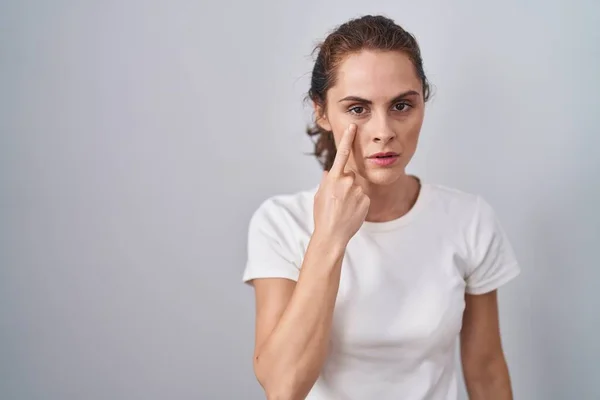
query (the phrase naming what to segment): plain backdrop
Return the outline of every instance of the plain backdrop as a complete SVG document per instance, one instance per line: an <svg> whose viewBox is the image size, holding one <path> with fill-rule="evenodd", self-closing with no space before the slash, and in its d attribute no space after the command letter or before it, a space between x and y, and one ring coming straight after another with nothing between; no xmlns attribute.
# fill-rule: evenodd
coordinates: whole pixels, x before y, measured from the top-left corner
<svg viewBox="0 0 600 400"><path fill-rule="evenodd" d="M252 289L242 284L248 219L261 202L270 195L293 192L317 185L321 173L304 130L311 112L303 102L312 68L311 48L338 24L363 14L386 14L415 34L422 47L426 72L436 89L427 109L420 147L409 171L427 180L483 195L494 206L515 248L524 272L500 291L502 336L517 400L599 399L600 261L600 112L600 3L596 1L287 1L43 1L3 0L0 5L0 398L5 400L228 399L258 400L264 397L252 373L254 306Z"/></svg>

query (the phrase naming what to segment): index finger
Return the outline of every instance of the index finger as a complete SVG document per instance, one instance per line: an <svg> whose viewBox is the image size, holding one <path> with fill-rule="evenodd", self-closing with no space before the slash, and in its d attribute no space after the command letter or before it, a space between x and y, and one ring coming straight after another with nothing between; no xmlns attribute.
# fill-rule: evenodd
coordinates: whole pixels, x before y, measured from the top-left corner
<svg viewBox="0 0 600 400"><path fill-rule="evenodd" d="M341 176L343 173L351 152L353 143L356 133L356 125L351 123L345 131L337 147L336 156L331 167L330 172L337 176Z"/></svg>

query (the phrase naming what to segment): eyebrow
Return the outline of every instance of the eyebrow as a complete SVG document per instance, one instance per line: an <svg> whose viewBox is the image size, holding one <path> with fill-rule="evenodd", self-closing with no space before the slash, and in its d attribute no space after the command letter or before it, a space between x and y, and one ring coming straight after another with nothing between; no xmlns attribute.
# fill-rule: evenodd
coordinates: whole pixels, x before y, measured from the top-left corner
<svg viewBox="0 0 600 400"><path fill-rule="evenodd" d="M373 102L370 100L366 99L356 96L348 96L338 101L341 103L341 102L350 101L358 102L371 105ZM415 95L419 96L418 92L414 90L410 90L405 92L404 92L394 97L390 102L390 103L394 103L406 97Z"/></svg>

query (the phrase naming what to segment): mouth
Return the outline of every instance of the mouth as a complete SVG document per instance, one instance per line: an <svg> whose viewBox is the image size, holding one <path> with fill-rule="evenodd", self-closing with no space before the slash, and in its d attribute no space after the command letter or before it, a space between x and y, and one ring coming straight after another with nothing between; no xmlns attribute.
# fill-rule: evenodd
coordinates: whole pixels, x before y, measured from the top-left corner
<svg viewBox="0 0 600 400"><path fill-rule="evenodd" d="M379 152L381 153L376 153L368 157L370 159L379 159L394 158L399 156L399 154L394 152Z"/></svg>
<svg viewBox="0 0 600 400"><path fill-rule="evenodd" d="M367 158L369 162L376 166L381 167L387 167L392 165L399 159L399 154L394 152L379 152L381 153L376 153L372 155Z"/></svg>

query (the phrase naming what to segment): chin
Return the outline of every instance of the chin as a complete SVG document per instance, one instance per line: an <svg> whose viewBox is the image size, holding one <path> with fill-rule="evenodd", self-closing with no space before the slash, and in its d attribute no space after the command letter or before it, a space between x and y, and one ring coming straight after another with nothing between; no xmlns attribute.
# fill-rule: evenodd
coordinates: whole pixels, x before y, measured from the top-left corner
<svg viewBox="0 0 600 400"><path fill-rule="evenodd" d="M386 186L394 183L404 176L405 172L403 168L395 167L397 168L373 168L365 170L363 174L362 174L366 181L374 185Z"/></svg>

